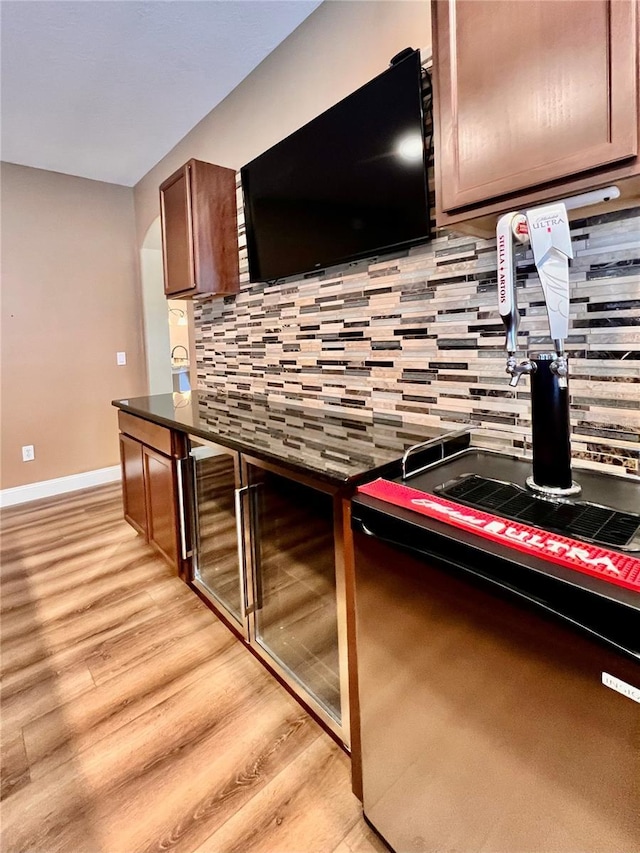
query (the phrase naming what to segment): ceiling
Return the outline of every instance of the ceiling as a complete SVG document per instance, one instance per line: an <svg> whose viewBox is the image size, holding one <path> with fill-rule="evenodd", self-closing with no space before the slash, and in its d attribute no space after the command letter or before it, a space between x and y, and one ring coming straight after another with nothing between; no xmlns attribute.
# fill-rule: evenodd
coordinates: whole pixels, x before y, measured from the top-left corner
<svg viewBox="0 0 640 853"><path fill-rule="evenodd" d="M1 29L1 154L4 161L130 186L144 175L319 5L321 0L4 0L0 3Z"/></svg>

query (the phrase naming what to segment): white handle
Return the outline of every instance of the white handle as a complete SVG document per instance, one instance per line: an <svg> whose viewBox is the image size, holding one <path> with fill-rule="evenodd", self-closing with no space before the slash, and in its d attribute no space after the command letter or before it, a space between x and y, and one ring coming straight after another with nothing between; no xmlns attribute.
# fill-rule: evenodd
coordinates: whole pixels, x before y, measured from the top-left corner
<svg viewBox="0 0 640 853"><path fill-rule="evenodd" d="M616 185L576 195L563 200L565 206L567 210L576 209L616 199L620 197L620 191Z"/></svg>
<svg viewBox="0 0 640 853"><path fill-rule="evenodd" d="M526 211L534 259L542 285L547 309L551 337L558 347L567 338L569 322L569 274L568 259L573 257L573 253L566 206L561 201Z"/></svg>

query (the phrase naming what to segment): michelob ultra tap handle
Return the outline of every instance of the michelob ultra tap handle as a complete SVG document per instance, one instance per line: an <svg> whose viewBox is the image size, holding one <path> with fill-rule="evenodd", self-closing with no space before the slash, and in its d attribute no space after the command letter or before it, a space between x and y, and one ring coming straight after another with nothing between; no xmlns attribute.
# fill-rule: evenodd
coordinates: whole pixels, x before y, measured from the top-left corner
<svg viewBox="0 0 640 853"><path fill-rule="evenodd" d="M569 313L569 271L568 260L573 257L571 239L566 208L562 201L527 211L526 215L535 264L538 270L544 294L548 315L551 339L557 342L564 341L568 335Z"/></svg>

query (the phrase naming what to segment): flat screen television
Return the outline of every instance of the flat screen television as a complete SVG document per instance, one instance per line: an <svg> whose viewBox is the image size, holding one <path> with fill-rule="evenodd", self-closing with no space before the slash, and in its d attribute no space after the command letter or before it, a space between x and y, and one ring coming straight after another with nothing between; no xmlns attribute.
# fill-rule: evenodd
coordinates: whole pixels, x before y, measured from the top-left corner
<svg viewBox="0 0 640 853"><path fill-rule="evenodd" d="M304 273L416 244L429 238L430 230L420 53L416 50L242 168L241 173L244 201L250 281L268 281Z"/></svg>

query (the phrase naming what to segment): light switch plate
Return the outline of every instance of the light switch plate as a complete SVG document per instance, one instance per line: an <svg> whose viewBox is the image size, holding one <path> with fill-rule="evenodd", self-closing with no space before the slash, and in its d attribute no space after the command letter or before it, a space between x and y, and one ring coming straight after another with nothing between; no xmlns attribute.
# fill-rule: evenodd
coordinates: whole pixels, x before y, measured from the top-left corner
<svg viewBox="0 0 640 853"><path fill-rule="evenodd" d="M118 366L122 366L126 365L126 352L117 352L116 354L117 360L117 364Z"/></svg>

